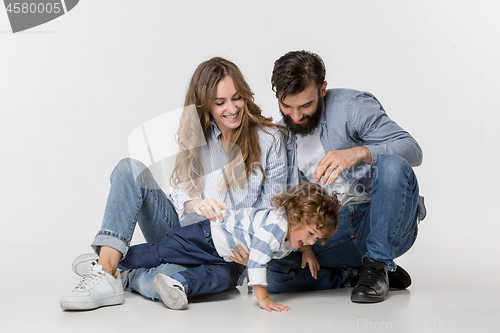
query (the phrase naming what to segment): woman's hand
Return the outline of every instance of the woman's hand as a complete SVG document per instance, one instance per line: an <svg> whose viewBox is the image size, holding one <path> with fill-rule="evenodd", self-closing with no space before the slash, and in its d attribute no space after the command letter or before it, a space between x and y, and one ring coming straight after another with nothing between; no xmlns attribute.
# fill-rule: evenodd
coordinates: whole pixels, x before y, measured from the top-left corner
<svg viewBox="0 0 500 333"><path fill-rule="evenodd" d="M223 217L221 211L221 209L229 210L229 207L225 203L217 201L213 199L196 199L185 202L185 211L188 213L194 212L200 216L204 216L211 221L215 222L217 218L221 221L223 221Z"/></svg>
<svg viewBox="0 0 500 333"><path fill-rule="evenodd" d="M299 249L302 253L302 264L301 266L303 270L308 264L310 269L313 278L317 279L317 273L320 268L319 263L310 246L304 246Z"/></svg>
<svg viewBox="0 0 500 333"><path fill-rule="evenodd" d="M228 256L228 258L234 262L242 265L247 266L249 258L249 253L245 251L241 245L237 244L236 246L238 250L232 249L231 250L234 256Z"/></svg>

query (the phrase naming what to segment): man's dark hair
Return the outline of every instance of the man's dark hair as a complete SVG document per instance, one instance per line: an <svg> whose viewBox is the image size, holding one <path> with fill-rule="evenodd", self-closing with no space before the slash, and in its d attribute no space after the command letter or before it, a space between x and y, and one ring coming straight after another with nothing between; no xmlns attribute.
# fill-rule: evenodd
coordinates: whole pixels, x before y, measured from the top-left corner
<svg viewBox="0 0 500 333"><path fill-rule="evenodd" d="M274 90L277 98L282 102L287 96L303 92L313 81L319 90L325 80L326 72L323 60L316 54L308 51L303 50L301 51L290 51L275 61L271 80L273 92Z"/></svg>

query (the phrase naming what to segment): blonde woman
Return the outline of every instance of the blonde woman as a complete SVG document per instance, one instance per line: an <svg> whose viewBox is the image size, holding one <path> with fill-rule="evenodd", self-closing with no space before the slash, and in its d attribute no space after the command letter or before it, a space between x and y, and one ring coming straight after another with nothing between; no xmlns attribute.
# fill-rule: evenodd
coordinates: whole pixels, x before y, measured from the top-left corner
<svg viewBox="0 0 500 333"><path fill-rule="evenodd" d="M118 271L119 263L127 253L137 221L146 240L155 243L161 241L170 229L179 222L179 218L191 213L210 220L223 219L220 209L232 209L270 207L270 199L285 189L287 164L285 129L272 123L272 119L262 116L260 108L254 103L253 94L237 66L228 60L217 57L200 64L194 73L189 86L185 101L185 110L177 134L179 150L171 182L175 190L168 196L160 189L149 170L139 161L128 159L121 160L111 175L111 186L101 228L92 245L97 255L82 255L73 262L73 270L84 278L70 294L61 298L60 304L63 309L84 310L124 303L124 290L139 292L150 299L161 300L151 281L158 274L171 275L186 268L168 263L151 269L140 269L124 272ZM242 270L240 264L229 265L231 279L212 290L222 290L234 288ZM237 260L242 258L234 251Z"/></svg>

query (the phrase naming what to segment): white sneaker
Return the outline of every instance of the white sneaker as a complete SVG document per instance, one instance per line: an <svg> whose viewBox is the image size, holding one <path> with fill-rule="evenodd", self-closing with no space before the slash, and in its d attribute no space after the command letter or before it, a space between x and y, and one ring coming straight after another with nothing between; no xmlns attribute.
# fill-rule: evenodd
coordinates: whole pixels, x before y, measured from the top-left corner
<svg viewBox="0 0 500 333"><path fill-rule="evenodd" d="M95 265L96 265L98 261L98 257L97 254L93 253L88 253L79 256L75 258L72 264L72 269L77 275L82 276Z"/></svg>
<svg viewBox="0 0 500 333"><path fill-rule="evenodd" d="M178 281L174 279L169 276L162 274L157 274L153 280L153 285L156 290L159 294L162 300L167 307L178 310L187 308L188 300L186 295L184 286Z"/></svg>
<svg viewBox="0 0 500 333"><path fill-rule="evenodd" d="M62 309L71 310L89 310L104 306L123 304L125 300L122 281L120 277L114 277L110 274L102 270L102 265L95 264L90 270L86 272L79 284L71 293L61 298L60 305Z"/></svg>

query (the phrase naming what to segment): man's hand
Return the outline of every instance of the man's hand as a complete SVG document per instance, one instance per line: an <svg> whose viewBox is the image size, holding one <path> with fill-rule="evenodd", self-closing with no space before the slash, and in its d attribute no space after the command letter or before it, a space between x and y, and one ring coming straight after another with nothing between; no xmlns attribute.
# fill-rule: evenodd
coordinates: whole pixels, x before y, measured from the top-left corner
<svg viewBox="0 0 500 333"><path fill-rule="evenodd" d="M370 150L363 146L360 146L342 150L330 150L319 163L316 169L314 176L315 182L319 182L322 177L321 184L323 186L328 182L329 186L337 179L341 172L362 162L369 164L372 162L372 158Z"/></svg>
<svg viewBox="0 0 500 333"><path fill-rule="evenodd" d="M302 264L301 266L303 270L308 264L311 272L312 277L316 279L317 279L317 273L320 268L319 263L310 246L304 246L299 249L302 253Z"/></svg>
<svg viewBox="0 0 500 333"><path fill-rule="evenodd" d="M228 258L234 262L242 265L247 266L249 259L249 253L246 252L241 245L237 244L236 246L238 250L232 249L231 250L234 256L228 256Z"/></svg>
<svg viewBox="0 0 500 333"><path fill-rule="evenodd" d="M185 202L184 207L185 205L185 211L188 213L194 212L200 216L204 216L211 221L215 222L217 217L221 222L223 219L223 215L222 217L221 209L229 210L229 207L225 203L217 201L213 199L196 199Z"/></svg>

